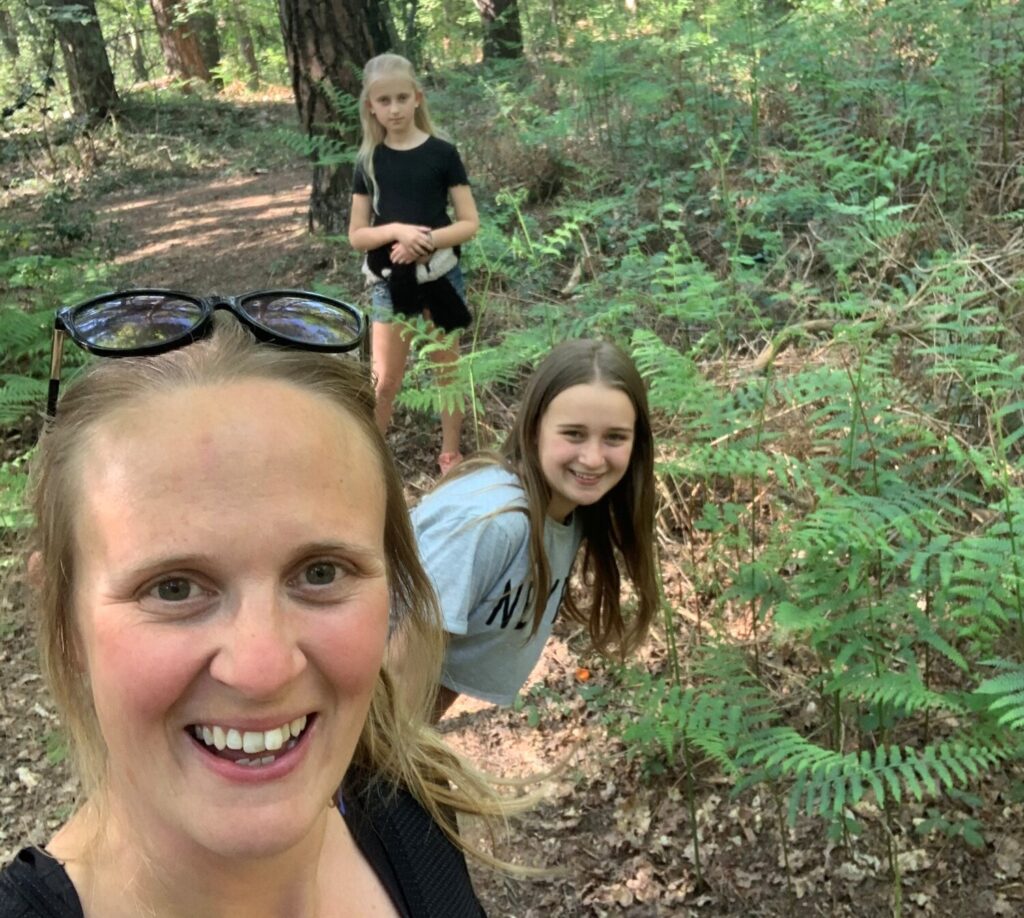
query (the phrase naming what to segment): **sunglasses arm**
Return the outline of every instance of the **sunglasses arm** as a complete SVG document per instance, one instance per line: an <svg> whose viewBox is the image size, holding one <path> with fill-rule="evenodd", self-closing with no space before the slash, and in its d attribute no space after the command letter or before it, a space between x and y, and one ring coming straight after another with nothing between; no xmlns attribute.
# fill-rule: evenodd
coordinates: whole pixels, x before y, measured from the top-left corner
<svg viewBox="0 0 1024 918"><path fill-rule="evenodd" d="M65 337L65 331L59 327L55 326L53 336L51 355L50 375L48 389L46 414L47 418L55 417L60 382L63 346Z"/></svg>

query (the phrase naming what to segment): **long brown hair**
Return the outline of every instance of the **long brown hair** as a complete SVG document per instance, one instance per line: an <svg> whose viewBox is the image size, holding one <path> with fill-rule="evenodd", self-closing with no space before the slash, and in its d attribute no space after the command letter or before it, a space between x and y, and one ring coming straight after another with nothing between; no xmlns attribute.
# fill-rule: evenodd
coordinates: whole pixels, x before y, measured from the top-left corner
<svg viewBox="0 0 1024 918"><path fill-rule="evenodd" d="M530 525L530 555L536 599L532 626L534 634L541 624L550 585L550 571L543 545L543 527L552 491L542 472L537 446L540 421L556 395L576 385L596 383L624 392L633 404L636 416L632 454L626 474L604 498L592 505L575 508L582 523L584 556L580 575L591 596L588 608L580 608L568 589L564 600L569 617L587 626L595 648L602 653L614 652L620 657L636 648L644 639L658 607L659 597L654 549L654 446L646 389L632 359L616 345L601 340L582 339L563 342L552 349L529 378L514 425L500 453L519 476L527 496ZM637 595L637 609L627 622L622 611L620 561Z"/></svg>

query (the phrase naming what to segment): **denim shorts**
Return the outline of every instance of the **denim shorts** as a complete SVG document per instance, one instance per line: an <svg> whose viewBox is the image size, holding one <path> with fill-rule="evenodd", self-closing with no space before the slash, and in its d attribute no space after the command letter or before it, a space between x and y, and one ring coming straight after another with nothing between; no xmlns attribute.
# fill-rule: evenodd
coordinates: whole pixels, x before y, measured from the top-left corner
<svg viewBox="0 0 1024 918"><path fill-rule="evenodd" d="M395 315L391 295L386 281L379 281L371 286L371 303L369 314L373 322L390 323L395 320ZM466 286L460 263L458 264L442 277L448 280L461 300L466 304Z"/></svg>

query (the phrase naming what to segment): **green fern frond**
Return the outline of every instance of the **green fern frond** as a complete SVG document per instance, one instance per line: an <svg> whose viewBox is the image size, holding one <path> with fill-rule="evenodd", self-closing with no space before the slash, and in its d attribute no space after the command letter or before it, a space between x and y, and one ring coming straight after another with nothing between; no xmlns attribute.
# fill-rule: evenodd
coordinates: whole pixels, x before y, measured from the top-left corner
<svg viewBox="0 0 1024 918"><path fill-rule="evenodd" d="M6 425L18 423L27 415L41 411L45 401L47 385L44 381L16 375L6 374L0 376L0 424Z"/></svg>
<svg viewBox="0 0 1024 918"><path fill-rule="evenodd" d="M875 704L883 704L892 706L907 714L920 711L945 711L957 713L966 713L966 707L955 698L947 694L930 690L924 686L919 673L915 670L903 673L889 672L855 680L847 688L847 697L868 701Z"/></svg>
<svg viewBox="0 0 1024 918"><path fill-rule="evenodd" d="M688 406L698 406L713 394L707 382L698 371L692 359L675 348L670 347L652 332L640 328L633 335L631 353L641 373L650 383L650 400L652 409L662 411L671 416Z"/></svg>
<svg viewBox="0 0 1024 918"><path fill-rule="evenodd" d="M881 745L870 751L842 753L819 746L787 726L766 730L739 750L738 755L758 777L793 777L788 810L792 819L802 809L809 815L816 811L822 815L837 814L846 806L859 803L868 787L872 790L879 806L884 805L887 794L898 802L908 793L920 801L925 794L936 796L942 785L948 788L965 785L987 773L1000 762L1019 756L1022 750L995 742L991 745L979 745L965 740L945 742L919 750L895 745Z"/></svg>
<svg viewBox="0 0 1024 918"><path fill-rule="evenodd" d="M989 665L993 665L1003 669L1001 673L983 681L974 692L986 701L987 709L996 719L997 725L1013 730L1024 728L1024 665L1005 661L991 661Z"/></svg>
<svg viewBox="0 0 1024 918"><path fill-rule="evenodd" d="M281 145L311 160L318 166L335 166L355 163L357 147L337 137L326 134L307 135L294 130L278 129L275 133L276 138Z"/></svg>
<svg viewBox="0 0 1024 918"><path fill-rule="evenodd" d="M17 530L25 528L30 523L30 518L24 508L24 492L27 480L24 456L10 462L0 465L0 529Z"/></svg>
<svg viewBox="0 0 1024 918"><path fill-rule="evenodd" d="M15 306L0 306L0 341L4 342L3 362L9 366L9 361L43 349L49 345L53 315L51 311L27 312Z"/></svg>

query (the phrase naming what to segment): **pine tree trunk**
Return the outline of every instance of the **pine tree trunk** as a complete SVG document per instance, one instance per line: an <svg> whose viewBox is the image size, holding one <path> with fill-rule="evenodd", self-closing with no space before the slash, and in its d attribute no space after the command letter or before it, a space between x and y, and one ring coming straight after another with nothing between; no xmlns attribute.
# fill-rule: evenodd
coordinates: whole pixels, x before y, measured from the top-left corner
<svg viewBox="0 0 1024 918"><path fill-rule="evenodd" d="M483 57L485 61L499 59L514 59L522 56L523 44L522 30L519 12L518 0L474 0L481 17L484 31L483 46Z"/></svg>
<svg viewBox="0 0 1024 918"><path fill-rule="evenodd" d="M419 0L409 0L403 5L402 14L402 43L405 55L418 70L421 63L421 40L417 24L417 14L419 6Z"/></svg>
<svg viewBox="0 0 1024 918"><path fill-rule="evenodd" d="M186 11L186 3L182 0L149 0L155 19L158 33L167 71L173 77L185 80L198 79L204 82L210 82L211 75L205 63L198 36L194 25L190 20L180 18Z"/></svg>
<svg viewBox="0 0 1024 918"><path fill-rule="evenodd" d="M342 123L328 93L324 88L358 97L361 87L361 69L370 58L389 49L386 5L372 0L279 0L279 13L300 123L308 136L329 136L345 142L355 142L359 128L358 122ZM332 234L341 232L347 223L352 169L350 165L319 165L314 163L309 219L309 226Z"/></svg>
<svg viewBox="0 0 1024 918"><path fill-rule="evenodd" d="M218 26L216 17L209 9L204 9L191 14L190 20L197 37L204 66L206 72L210 75L209 80L217 89L223 89L223 81L218 74L221 54L218 33Z"/></svg>
<svg viewBox="0 0 1024 918"><path fill-rule="evenodd" d="M563 50L564 42L560 20L559 0L549 0L548 12L552 28L554 33L555 45L559 50Z"/></svg>
<svg viewBox="0 0 1024 918"><path fill-rule="evenodd" d="M16 60L20 55L20 45L18 39L17 30L14 21L9 12L6 8L0 7L0 40L6 53L12 60Z"/></svg>
<svg viewBox="0 0 1024 918"><path fill-rule="evenodd" d="M99 21L96 13L95 0L50 0L50 7L55 13L54 24L64 60L72 106L74 113L91 121L101 120L119 104L112 73Z"/></svg>
<svg viewBox="0 0 1024 918"><path fill-rule="evenodd" d="M128 42L133 75L137 82L147 82L150 78L150 68L151 64L147 57L144 40L145 28L145 12L146 0L130 0L124 5L127 16Z"/></svg>

